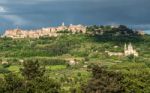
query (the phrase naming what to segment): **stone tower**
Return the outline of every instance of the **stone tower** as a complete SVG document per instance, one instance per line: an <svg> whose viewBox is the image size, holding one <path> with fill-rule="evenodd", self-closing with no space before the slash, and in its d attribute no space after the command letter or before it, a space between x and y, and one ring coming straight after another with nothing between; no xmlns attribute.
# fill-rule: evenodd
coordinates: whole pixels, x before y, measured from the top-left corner
<svg viewBox="0 0 150 93"><path fill-rule="evenodd" d="M65 26L65 23L63 21L62 26Z"/></svg>
<svg viewBox="0 0 150 93"><path fill-rule="evenodd" d="M127 46L125 42L124 48L124 52L127 50Z"/></svg>
<svg viewBox="0 0 150 93"><path fill-rule="evenodd" d="M138 52L134 49L133 48L132 44L130 42L128 46L125 44L124 47L124 55L127 56L131 55L138 56Z"/></svg>

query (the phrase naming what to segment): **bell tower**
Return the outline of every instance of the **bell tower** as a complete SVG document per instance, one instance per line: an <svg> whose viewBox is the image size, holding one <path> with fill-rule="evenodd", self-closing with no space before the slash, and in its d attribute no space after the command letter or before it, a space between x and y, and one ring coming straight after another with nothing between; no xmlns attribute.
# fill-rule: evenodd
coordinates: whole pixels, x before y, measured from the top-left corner
<svg viewBox="0 0 150 93"><path fill-rule="evenodd" d="M65 26L65 23L63 21L62 26Z"/></svg>

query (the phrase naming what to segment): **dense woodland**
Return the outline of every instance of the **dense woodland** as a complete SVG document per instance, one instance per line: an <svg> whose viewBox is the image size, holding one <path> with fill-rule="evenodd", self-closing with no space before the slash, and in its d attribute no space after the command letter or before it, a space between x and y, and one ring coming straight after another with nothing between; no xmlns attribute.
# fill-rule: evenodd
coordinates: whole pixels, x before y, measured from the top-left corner
<svg viewBox="0 0 150 93"><path fill-rule="evenodd" d="M79 33L73 34L66 31L63 32L63 35L56 37L41 37L37 39L26 38L22 39L0 38L0 85L0 93L150 93L150 45L150 35L140 35L136 32L130 29L125 26L121 25L117 28L111 28L111 26L91 26L87 28L87 33L85 34ZM125 57L125 56L120 57L116 56L108 56L105 51L119 52L123 52L124 44L127 43L132 43L134 47L139 53L139 57L129 56ZM74 60L78 63L73 65L69 64L69 60Z"/></svg>

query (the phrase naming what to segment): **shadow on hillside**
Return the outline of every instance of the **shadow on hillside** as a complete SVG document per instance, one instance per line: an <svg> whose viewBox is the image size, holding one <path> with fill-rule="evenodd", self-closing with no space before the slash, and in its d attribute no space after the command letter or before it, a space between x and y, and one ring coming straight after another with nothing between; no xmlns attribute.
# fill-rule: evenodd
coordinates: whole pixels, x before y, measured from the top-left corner
<svg viewBox="0 0 150 93"><path fill-rule="evenodd" d="M131 36L121 35L117 36L107 35L93 35L95 36L91 36L94 42L108 42L121 43L128 43L126 42L137 43L145 41L143 40L145 39L141 36Z"/></svg>

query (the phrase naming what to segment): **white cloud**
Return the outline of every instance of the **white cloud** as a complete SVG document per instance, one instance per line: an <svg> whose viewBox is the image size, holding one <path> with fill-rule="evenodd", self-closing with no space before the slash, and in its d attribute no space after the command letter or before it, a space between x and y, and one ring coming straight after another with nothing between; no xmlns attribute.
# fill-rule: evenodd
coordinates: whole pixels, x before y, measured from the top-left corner
<svg viewBox="0 0 150 93"><path fill-rule="evenodd" d="M96 1L106 1L104 0L0 0L0 4L5 4L18 3L27 4L31 4L43 2L52 2L50 1L54 2L52 1L56 2L60 2L73 1L87 1L85 2L89 1L93 1L91 2Z"/></svg>
<svg viewBox="0 0 150 93"><path fill-rule="evenodd" d="M0 18L6 19L7 20L13 23L13 25L24 25L28 22L21 17L17 15L13 14L9 15L10 14L6 14L10 12L9 9L5 8L7 7L0 6Z"/></svg>
<svg viewBox="0 0 150 93"><path fill-rule="evenodd" d="M1 6L0 7L0 13L5 12L7 12L5 8Z"/></svg>
<svg viewBox="0 0 150 93"><path fill-rule="evenodd" d="M6 7L0 6L0 17L9 21L13 23L13 25L23 25L27 23L23 18L17 15L10 15L6 14L9 13L9 10L6 9Z"/></svg>

